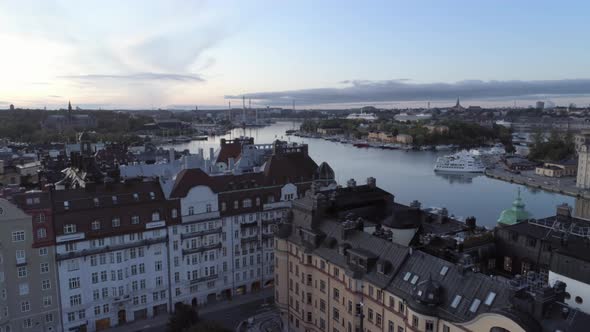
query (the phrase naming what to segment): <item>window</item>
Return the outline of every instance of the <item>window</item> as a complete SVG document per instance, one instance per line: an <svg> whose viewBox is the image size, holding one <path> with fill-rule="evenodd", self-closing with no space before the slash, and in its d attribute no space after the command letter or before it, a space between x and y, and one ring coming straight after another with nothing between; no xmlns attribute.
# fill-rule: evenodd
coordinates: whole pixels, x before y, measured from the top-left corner
<svg viewBox="0 0 590 332"><path fill-rule="evenodd" d="M46 290L51 289L51 281L50 283L49 279L44 279L46 280L41 281L41 288L42 290Z"/></svg>
<svg viewBox="0 0 590 332"><path fill-rule="evenodd" d="M339 290L336 288L334 288L333 291L333 299L337 301L339 300Z"/></svg>
<svg viewBox="0 0 590 332"><path fill-rule="evenodd" d="M18 278L23 278L27 277L27 267L25 266L20 266L22 267L17 267L17 274Z"/></svg>
<svg viewBox="0 0 590 332"><path fill-rule="evenodd" d="M252 200L250 199L244 199L242 205L243 203L243 207L252 207Z"/></svg>
<svg viewBox="0 0 590 332"><path fill-rule="evenodd" d="M47 234L46 229L44 228L39 228L37 231L37 238L40 239L46 238Z"/></svg>
<svg viewBox="0 0 590 332"><path fill-rule="evenodd" d="M419 319L416 315L412 315L412 326L417 328L419 324Z"/></svg>
<svg viewBox="0 0 590 332"><path fill-rule="evenodd" d="M96 230L100 230L101 226L101 225L100 221L96 220L94 221L93 221L91 225L91 229L94 231Z"/></svg>
<svg viewBox="0 0 590 332"><path fill-rule="evenodd" d="M40 273L45 274L43 273L48 273L49 271L49 263L40 263Z"/></svg>
<svg viewBox="0 0 590 332"><path fill-rule="evenodd" d="M425 324L425 331L428 332L433 332L434 330L434 322L429 320L427 320Z"/></svg>
<svg viewBox="0 0 590 332"><path fill-rule="evenodd" d="M209 202L207 205L206 203L206 212L211 212L212 210L212 206Z"/></svg>
<svg viewBox="0 0 590 332"><path fill-rule="evenodd" d="M117 196L112 196L112 202L115 206L118 202Z"/></svg>
<svg viewBox="0 0 590 332"><path fill-rule="evenodd" d="M140 217L136 215L134 216L132 216L131 219L131 223L134 224L139 224L140 222Z"/></svg>
<svg viewBox="0 0 590 332"><path fill-rule="evenodd" d="M462 297L460 295L456 295L453 300L451 304L451 307L455 309L457 308L461 301Z"/></svg>
<svg viewBox="0 0 590 332"><path fill-rule="evenodd" d="M53 322L54 318L53 320L53 314L51 313L49 313L45 315L45 321L46 323L50 323Z"/></svg>
<svg viewBox="0 0 590 332"><path fill-rule="evenodd" d="M29 318L27 318L23 320L23 328L31 328L33 324L31 319Z"/></svg>
<svg viewBox="0 0 590 332"><path fill-rule="evenodd" d="M19 285L19 295L23 296L29 294L29 287L28 283L22 283L20 284Z"/></svg>
<svg viewBox="0 0 590 332"><path fill-rule="evenodd" d="M325 300L321 299L320 300L320 310L321 312L325 312L326 308L326 304Z"/></svg>
<svg viewBox="0 0 590 332"><path fill-rule="evenodd" d="M98 198L94 198L93 201L94 201L94 205L95 207L99 207L100 205L99 199Z"/></svg>
<svg viewBox="0 0 590 332"><path fill-rule="evenodd" d="M68 316L68 321L71 322L76 320L75 312L70 312L66 315Z"/></svg>
<svg viewBox="0 0 590 332"><path fill-rule="evenodd" d="M150 192L149 195L151 200L155 200L155 193L154 192Z"/></svg>
<svg viewBox="0 0 590 332"><path fill-rule="evenodd" d="M511 257L507 256L505 256L504 259L504 270L510 272L512 271L512 261Z"/></svg>
<svg viewBox="0 0 590 332"><path fill-rule="evenodd" d="M450 327L444 324L443 325L443 332L450 332Z"/></svg>
<svg viewBox="0 0 590 332"><path fill-rule="evenodd" d="M16 231L12 232L12 242L20 242L25 241L25 231Z"/></svg>
<svg viewBox="0 0 590 332"><path fill-rule="evenodd" d="M339 321L339 310L335 307L333 307L333 320L338 321Z"/></svg>
<svg viewBox="0 0 590 332"><path fill-rule="evenodd" d="M36 216L36 220L38 223L42 223L45 222L46 219L45 214L41 213L37 215Z"/></svg>
<svg viewBox="0 0 590 332"><path fill-rule="evenodd" d="M194 215L194 207L190 206L188 209L188 214L189 216Z"/></svg>
<svg viewBox="0 0 590 332"><path fill-rule="evenodd" d="M48 248L39 248L39 256L44 256L48 255Z"/></svg>
<svg viewBox="0 0 590 332"><path fill-rule="evenodd" d="M46 306L51 306L52 304L52 297L50 296L44 296L43 299L43 306L48 307Z"/></svg>
<svg viewBox="0 0 590 332"><path fill-rule="evenodd" d="M112 219L112 227L114 228L116 228L120 227L120 218L116 217Z"/></svg>
<svg viewBox="0 0 590 332"><path fill-rule="evenodd" d="M377 327L381 327L382 323L382 316L380 314L376 314L376 325Z"/></svg>
<svg viewBox="0 0 590 332"><path fill-rule="evenodd" d="M24 301L22 302L21 303L21 312L27 312L31 310L30 303L29 301Z"/></svg>
<svg viewBox="0 0 590 332"><path fill-rule="evenodd" d="M80 279L79 277L75 277L73 278L69 278L69 289L75 289L80 288Z"/></svg>
<svg viewBox="0 0 590 332"><path fill-rule="evenodd" d="M154 211L152 214L152 221L159 221L160 219L160 213L158 211Z"/></svg>
<svg viewBox="0 0 590 332"><path fill-rule="evenodd" d="M177 209L172 209L171 213L171 217L173 218L177 218L178 214L178 213Z"/></svg>
<svg viewBox="0 0 590 332"><path fill-rule="evenodd" d="M449 267L447 266L443 266L440 271L440 275L443 276L445 276L447 273L449 269Z"/></svg>
<svg viewBox="0 0 590 332"><path fill-rule="evenodd" d="M155 264L155 271L161 271L162 269L162 261L156 261Z"/></svg>
<svg viewBox="0 0 590 332"><path fill-rule="evenodd" d="M485 305L487 306L491 306L496 296L496 293L492 292L490 292L487 296L484 302Z"/></svg>
<svg viewBox="0 0 590 332"><path fill-rule="evenodd" d="M387 332L395 332L394 329L394 324L390 319L388 322L388 327Z"/></svg>
<svg viewBox="0 0 590 332"><path fill-rule="evenodd" d="M579 296L576 296L575 298L575 302L578 304L582 304L583 303L583 299Z"/></svg>
<svg viewBox="0 0 590 332"><path fill-rule="evenodd" d="M367 314L368 318L367 316L369 322L373 322L373 318L374 314L372 309L369 308L368 311L368 316Z"/></svg>
<svg viewBox="0 0 590 332"><path fill-rule="evenodd" d="M222 202L221 205L221 211L226 211L226 202Z"/></svg>
<svg viewBox="0 0 590 332"><path fill-rule="evenodd" d="M139 199L139 197L138 193L134 193L133 195L133 199L136 201L140 200Z"/></svg>
<svg viewBox="0 0 590 332"><path fill-rule="evenodd" d="M64 210L69 210L69 203L68 201L65 201L63 202Z"/></svg>
<svg viewBox="0 0 590 332"><path fill-rule="evenodd" d="M71 234L76 232L76 225L72 224L66 224L68 225L64 225L64 234Z"/></svg>
<svg viewBox="0 0 590 332"><path fill-rule="evenodd" d="M481 304L481 300L477 299L474 299L471 305L469 310L473 313L477 312L478 309L480 304Z"/></svg>
<svg viewBox="0 0 590 332"><path fill-rule="evenodd" d="M70 306L72 307L80 305L82 301L81 300L81 295L77 294L79 295L76 295L70 296Z"/></svg>

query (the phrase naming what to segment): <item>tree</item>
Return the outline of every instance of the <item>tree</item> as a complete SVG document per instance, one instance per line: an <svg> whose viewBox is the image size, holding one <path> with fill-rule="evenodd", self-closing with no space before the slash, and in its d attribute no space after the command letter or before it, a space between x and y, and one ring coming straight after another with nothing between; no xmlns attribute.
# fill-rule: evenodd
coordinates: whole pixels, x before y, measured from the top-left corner
<svg viewBox="0 0 590 332"><path fill-rule="evenodd" d="M167 324L167 331L172 332L186 331L188 329L199 322L199 316L196 310L190 306L182 303L175 305L175 312L171 315Z"/></svg>

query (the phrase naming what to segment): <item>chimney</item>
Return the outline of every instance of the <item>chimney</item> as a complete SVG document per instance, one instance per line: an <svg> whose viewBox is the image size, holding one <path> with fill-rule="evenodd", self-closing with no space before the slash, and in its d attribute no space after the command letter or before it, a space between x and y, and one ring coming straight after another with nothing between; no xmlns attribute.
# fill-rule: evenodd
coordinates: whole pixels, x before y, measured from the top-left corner
<svg viewBox="0 0 590 332"><path fill-rule="evenodd" d="M0 160L0 174L4 174L4 167L5 163L4 160Z"/></svg>
<svg viewBox="0 0 590 332"><path fill-rule="evenodd" d="M175 159L175 152L174 148L170 148L169 153L169 163L172 163Z"/></svg>
<svg viewBox="0 0 590 332"><path fill-rule="evenodd" d="M568 217L567 218L571 217L571 207L566 203L564 203L557 206L556 216Z"/></svg>
<svg viewBox="0 0 590 332"><path fill-rule="evenodd" d="M351 179L347 181L347 187L352 188L356 187L356 181L353 179Z"/></svg>
<svg viewBox="0 0 590 332"><path fill-rule="evenodd" d="M205 159L204 155L204 151L203 148L199 148L198 150L198 154L200 155L202 159Z"/></svg>
<svg viewBox="0 0 590 332"><path fill-rule="evenodd" d="M211 147L209 151L209 155L211 156L209 158L211 162L212 164L214 160L214 148Z"/></svg>
<svg viewBox="0 0 590 332"><path fill-rule="evenodd" d="M229 170L233 170L234 166L234 158L228 158L228 168Z"/></svg>
<svg viewBox="0 0 590 332"><path fill-rule="evenodd" d="M371 188L376 188L376 179L373 177L368 177L367 180L367 185Z"/></svg>

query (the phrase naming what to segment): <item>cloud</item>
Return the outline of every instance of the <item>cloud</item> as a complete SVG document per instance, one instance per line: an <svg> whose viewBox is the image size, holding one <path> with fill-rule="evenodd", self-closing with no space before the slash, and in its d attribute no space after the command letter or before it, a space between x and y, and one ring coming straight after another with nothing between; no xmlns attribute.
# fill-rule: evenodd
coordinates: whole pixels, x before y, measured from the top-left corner
<svg viewBox="0 0 590 332"><path fill-rule="evenodd" d="M206 81L201 76L194 74L181 74L159 73L154 73L144 72L146 73L124 74L120 75L114 74L99 74L77 75L69 75L61 76L59 78L79 80L117 80L140 81L149 81L156 80L163 81L202 82Z"/></svg>
<svg viewBox="0 0 590 332"><path fill-rule="evenodd" d="M412 83L407 79L378 81L358 80L343 81L344 87L330 88L321 88L268 92L248 93L241 95L229 95L224 97L228 99L239 99L243 97L249 98L260 103L276 105L290 105L294 99L298 105L315 105L372 102L390 102L436 100L448 100L457 98L470 99L515 98L529 97L537 95L583 95L590 94L590 79L539 80L535 81L491 81L469 80L452 83Z"/></svg>

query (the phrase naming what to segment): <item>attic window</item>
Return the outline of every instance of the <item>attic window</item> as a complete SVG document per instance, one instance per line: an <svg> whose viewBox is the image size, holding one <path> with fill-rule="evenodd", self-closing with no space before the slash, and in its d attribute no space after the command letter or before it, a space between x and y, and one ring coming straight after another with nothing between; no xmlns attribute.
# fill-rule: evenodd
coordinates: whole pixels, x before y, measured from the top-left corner
<svg viewBox="0 0 590 332"><path fill-rule="evenodd" d="M64 210L69 210L69 203L68 201L65 201L63 202Z"/></svg>
<svg viewBox="0 0 590 332"><path fill-rule="evenodd" d="M451 304L451 307L455 309L457 308L460 303L462 299L463 298L459 295L456 295L453 300Z"/></svg>
<svg viewBox="0 0 590 332"><path fill-rule="evenodd" d="M99 204L99 200L98 198L94 198L93 202L94 200L94 206L97 207L101 204Z"/></svg>
<svg viewBox="0 0 590 332"><path fill-rule="evenodd" d="M419 276L418 275L414 275L411 281L411 284L414 285L416 284L419 278Z"/></svg>
<svg viewBox="0 0 590 332"><path fill-rule="evenodd" d="M118 202L117 196L112 196L112 202L113 204L117 204Z"/></svg>
<svg viewBox="0 0 590 332"><path fill-rule="evenodd" d="M470 307L470 312L474 313L478 310L480 303L481 305L481 300L477 299L474 299Z"/></svg>
<svg viewBox="0 0 590 332"><path fill-rule="evenodd" d="M150 194L150 199L153 200L155 199L155 193L154 192L150 192L149 196Z"/></svg>
<svg viewBox="0 0 590 332"><path fill-rule="evenodd" d="M385 264L382 262L381 262L377 264L377 269L379 273L384 274L385 274Z"/></svg>
<svg viewBox="0 0 590 332"><path fill-rule="evenodd" d="M441 269L440 274L441 276L445 276L447 273L449 269L449 267L447 266L443 266Z"/></svg>
<svg viewBox="0 0 590 332"><path fill-rule="evenodd" d="M487 306L491 306L496 296L496 293L492 292L490 292L487 296L485 302L483 303Z"/></svg>
<svg viewBox="0 0 590 332"><path fill-rule="evenodd" d="M410 272L406 272L406 274L405 274L403 279L404 281L408 281L411 276L411 273Z"/></svg>
<svg viewBox="0 0 590 332"><path fill-rule="evenodd" d="M133 196L134 200L137 201L139 200L139 196L138 193L134 193Z"/></svg>

